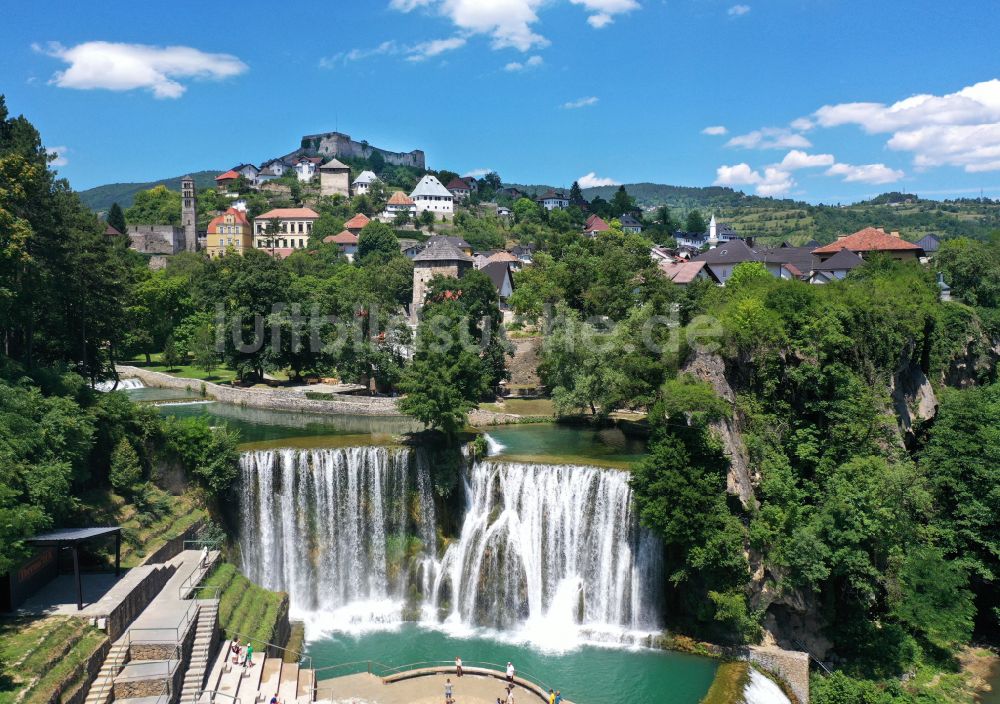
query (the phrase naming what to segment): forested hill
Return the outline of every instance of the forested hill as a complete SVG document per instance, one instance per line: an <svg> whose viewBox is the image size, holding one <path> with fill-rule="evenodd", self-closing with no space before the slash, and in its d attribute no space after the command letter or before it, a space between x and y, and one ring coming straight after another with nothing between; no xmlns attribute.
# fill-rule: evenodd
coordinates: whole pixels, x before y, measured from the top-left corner
<svg viewBox="0 0 1000 704"><path fill-rule="evenodd" d="M180 191L180 181L183 175L149 182L137 183L122 183L108 184L81 191L78 194L82 203L92 210L99 212L106 212L115 201L123 208L127 208L131 206L136 193L161 185L176 191ZM189 174L194 178L197 189L214 187L214 179L221 171L200 171Z"/></svg>
<svg viewBox="0 0 1000 704"><path fill-rule="evenodd" d="M1000 201L968 199L949 201L926 200L912 194L886 193L871 200L848 205L813 205L802 201L759 197L723 187L687 187L648 183L624 184L628 194L634 198L638 206L647 210L668 206L681 222L690 210L699 209L707 219L712 213L743 235L800 243L813 239L826 243L838 236L873 225L901 232L905 238L916 241L928 233L941 237L964 236L985 240L991 231L1000 230ZM583 189L582 194L588 201L598 197L610 201L619 186L604 186ZM549 186L509 184L534 194L547 190Z"/></svg>

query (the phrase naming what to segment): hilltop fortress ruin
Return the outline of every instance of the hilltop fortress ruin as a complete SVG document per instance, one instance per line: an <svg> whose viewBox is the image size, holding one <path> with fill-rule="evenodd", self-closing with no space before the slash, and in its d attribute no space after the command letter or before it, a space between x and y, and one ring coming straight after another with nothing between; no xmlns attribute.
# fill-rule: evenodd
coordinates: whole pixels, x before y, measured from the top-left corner
<svg viewBox="0 0 1000 704"><path fill-rule="evenodd" d="M364 141L355 141L348 135L337 131L303 136L300 148L285 157L285 160L302 156L320 156L328 158L370 158L372 153L379 152L387 163L400 166L410 166L425 170L425 154L421 149L408 152L394 152L373 146Z"/></svg>

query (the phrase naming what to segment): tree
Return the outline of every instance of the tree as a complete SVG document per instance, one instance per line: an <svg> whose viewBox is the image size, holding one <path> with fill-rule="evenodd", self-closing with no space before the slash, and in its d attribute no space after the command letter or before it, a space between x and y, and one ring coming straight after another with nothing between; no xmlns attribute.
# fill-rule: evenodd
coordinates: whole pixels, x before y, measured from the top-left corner
<svg viewBox="0 0 1000 704"><path fill-rule="evenodd" d="M619 186L610 203L610 213L615 217L635 211L637 208L635 201L627 192L624 186Z"/></svg>
<svg viewBox="0 0 1000 704"><path fill-rule="evenodd" d="M326 237L338 234L343 230L344 218L327 212L323 212L313 225L312 231L310 235L310 244L319 243Z"/></svg>
<svg viewBox="0 0 1000 704"><path fill-rule="evenodd" d="M202 325L196 329L190 346L195 367L209 374L217 368L220 360L216 342L216 332L214 324Z"/></svg>
<svg viewBox="0 0 1000 704"><path fill-rule="evenodd" d="M163 427L168 449L179 459L191 477L198 481L217 498L222 497L234 483L239 475L239 454L237 450L238 434L224 425L213 427L206 417L175 419L168 419Z"/></svg>
<svg viewBox="0 0 1000 704"><path fill-rule="evenodd" d="M377 220L372 220L362 228L359 237L357 255L358 262L363 264L369 260L383 261L399 254L399 242L394 231L388 225Z"/></svg>
<svg viewBox="0 0 1000 704"><path fill-rule="evenodd" d="M774 280L763 263L747 261L738 263L734 268L729 278L726 282L727 287L733 286L737 289L750 285L758 281L767 281Z"/></svg>
<svg viewBox="0 0 1000 704"><path fill-rule="evenodd" d="M112 453L109 474L111 484L119 493L131 494L142 479L142 469L138 455L129 440L123 437L118 443Z"/></svg>
<svg viewBox="0 0 1000 704"><path fill-rule="evenodd" d="M127 234L127 226L124 212L118 203L114 202L110 207L107 218L107 223L116 230L123 235Z"/></svg>
<svg viewBox="0 0 1000 704"><path fill-rule="evenodd" d="M500 177L495 171L491 171L484 175L481 181L486 188L495 192L502 188L502 182Z"/></svg>
<svg viewBox="0 0 1000 704"><path fill-rule="evenodd" d="M946 560L939 549L917 545L909 551L899 572L891 608L893 615L913 631L922 635L930 643L943 650L947 650L959 644L967 643L971 636L975 611L971 593L967 590L968 580L967 575L960 565Z"/></svg>
<svg viewBox="0 0 1000 704"><path fill-rule="evenodd" d="M685 223L685 231L689 233L696 234L707 232L708 226L699 210L693 210L688 213Z"/></svg>
<svg viewBox="0 0 1000 704"><path fill-rule="evenodd" d="M416 418L431 428L442 433L451 442L466 422L466 415L489 390L478 349L469 336L465 311L456 301L447 300L426 307L417 331L416 350L413 360L400 381L400 388L406 395L399 403L400 410Z"/></svg>
<svg viewBox="0 0 1000 704"><path fill-rule="evenodd" d="M178 348L172 335L166 339L162 353L162 361L168 371L173 370L180 366L185 361L184 356Z"/></svg>
<svg viewBox="0 0 1000 704"><path fill-rule="evenodd" d="M419 213L418 220L421 226L433 230L433 227L435 220L433 212L429 210L425 210Z"/></svg>
<svg viewBox="0 0 1000 704"><path fill-rule="evenodd" d="M578 181L574 181L570 189L569 197L571 204L578 203L583 200L582 191L579 185Z"/></svg>
<svg viewBox="0 0 1000 704"><path fill-rule="evenodd" d="M163 224L179 226L181 222L181 194L177 191L168 190L165 185L159 185L147 190L138 192L134 197L133 204L125 211L125 219L132 224Z"/></svg>

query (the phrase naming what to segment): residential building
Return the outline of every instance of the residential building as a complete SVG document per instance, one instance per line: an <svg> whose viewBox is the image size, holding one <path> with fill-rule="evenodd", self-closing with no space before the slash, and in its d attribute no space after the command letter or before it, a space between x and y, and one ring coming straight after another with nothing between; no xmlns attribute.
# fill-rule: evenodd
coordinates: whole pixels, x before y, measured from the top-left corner
<svg viewBox="0 0 1000 704"><path fill-rule="evenodd" d="M234 207L229 207L225 213L212 219L208 224L206 243L206 250L210 257L222 256L230 247L236 253L243 254L253 246L253 238L251 225L244 212Z"/></svg>
<svg viewBox="0 0 1000 704"><path fill-rule="evenodd" d="M229 170L219 175L215 178L216 190L221 193L229 192L240 176L235 170Z"/></svg>
<svg viewBox="0 0 1000 704"><path fill-rule="evenodd" d="M486 260L483 268L489 264L498 263L507 263L512 271L520 271L522 264L518 257L507 251L498 251L490 254Z"/></svg>
<svg viewBox="0 0 1000 704"><path fill-rule="evenodd" d="M509 198L513 201L515 201L521 198L530 197L527 193L517 188L511 187L506 187L499 190L499 195Z"/></svg>
<svg viewBox="0 0 1000 704"><path fill-rule="evenodd" d="M536 249L536 245L530 243L526 244L520 244L515 246L510 249L511 254L518 258L521 263L529 265L533 263L533 254Z"/></svg>
<svg viewBox="0 0 1000 704"><path fill-rule="evenodd" d="M427 283L436 275L449 276L458 278L472 268L472 257L449 240L458 238L436 237L428 240L427 246L414 257L412 313L415 313L417 309L423 305L426 294Z"/></svg>
<svg viewBox="0 0 1000 704"><path fill-rule="evenodd" d="M886 233L883 228L868 227L850 235L841 236L834 242L813 250L813 254L817 256L822 263L843 249L848 249L864 259L875 254L886 255L895 260L902 261L908 261L917 260L925 254L921 246L902 239L898 232Z"/></svg>
<svg viewBox="0 0 1000 704"><path fill-rule="evenodd" d="M284 175L289 168L287 164L281 159L272 159L262 164L258 172L258 179L262 176L268 176L280 178Z"/></svg>
<svg viewBox="0 0 1000 704"><path fill-rule="evenodd" d="M322 242L336 244L339 248L347 257L352 262L357 251L359 238L358 235L346 229L336 235L331 235L324 238Z"/></svg>
<svg viewBox="0 0 1000 704"><path fill-rule="evenodd" d="M107 236L121 236L124 235L111 225L106 223L105 233L103 233Z"/></svg>
<svg viewBox="0 0 1000 704"><path fill-rule="evenodd" d="M424 249L424 243L417 240L411 239L400 238L399 241L400 250L403 255L412 260Z"/></svg>
<svg viewBox="0 0 1000 704"><path fill-rule="evenodd" d="M386 222L394 222L398 215L405 213L411 218L415 217L417 212L414 200L401 191L396 191L390 197L380 219Z"/></svg>
<svg viewBox="0 0 1000 704"><path fill-rule="evenodd" d="M496 216L504 218L508 218L512 217L512 213L511 209L505 206L499 206L499 204L496 208Z"/></svg>
<svg viewBox="0 0 1000 704"><path fill-rule="evenodd" d="M467 179L455 177L457 178L452 179L446 187L449 192L451 192L456 200L463 200L467 198L472 194L473 190Z"/></svg>
<svg viewBox="0 0 1000 704"><path fill-rule="evenodd" d="M453 216L453 203L454 197L450 191L443 186L437 178L429 174L423 177L409 196L414 201L418 214L427 211L449 218Z"/></svg>
<svg viewBox="0 0 1000 704"><path fill-rule="evenodd" d="M367 170L361 172L351 185L353 194L357 195L367 193L369 189L374 182L379 180L377 176L373 171Z"/></svg>
<svg viewBox="0 0 1000 704"><path fill-rule="evenodd" d="M929 234L914 243L921 247L926 255L931 255L936 253L940 247L940 241L936 236Z"/></svg>
<svg viewBox="0 0 1000 704"><path fill-rule="evenodd" d="M465 254L471 257L473 253L472 246L461 237L453 236L436 235L429 237L426 243L428 245L438 241L445 241L462 251Z"/></svg>
<svg viewBox="0 0 1000 704"><path fill-rule="evenodd" d="M534 200L547 210L561 209L565 209L569 207L569 197L564 191L550 189Z"/></svg>
<svg viewBox="0 0 1000 704"><path fill-rule="evenodd" d="M670 280L674 283L680 285L685 285L699 279L710 278L706 270L706 262L702 261L690 261L678 260L674 261L660 260L658 266L661 272Z"/></svg>
<svg viewBox="0 0 1000 704"><path fill-rule="evenodd" d="M809 276L810 283L817 284L824 284L832 281L844 279L851 271L864 263L860 257L849 249L844 248L821 263L817 264Z"/></svg>
<svg viewBox="0 0 1000 704"><path fill-rule="evenodd" d="M310 182L316 174L322 161L322 157L313 157L301 156L296 161L294 167L297 177L300 182Z"/></svg>
<svg viewBox="0 0 1000 704"><path fill-rule="evenodd" d="M268 211L254 219L254 247L283 257L295 249L305 248L308 244L313 224L320 216L309 207L299 207L297 208L279 208Z"/></svg>
<svg viewBox="0 0 1000 704"><path fill-rule="evenodd" d="M812 248L806 246L796 247L784 243L780 247L756 249L761 261L772 275L779 278L808 280L817 260L812 253Z"/></svg>
<svg viewBox="0 0 1000 704"><path fill-rule="evenodd" d="M641 234L643 227L642 223L631 214L625 213L618 218L622 229L625 233Z"/></svg>
<svg viewBox="0 0 1000 704"><path fill-rule="evenodd" d="M692 262L704 262L707 273L720 284L724 285L731 275L733 270L737 264L750 261L755 262L761 261L761 257L741 240L733 240L706 251L691 259Z"/></svg>
<svg viewBox="0 0 1000 704"><path fill-rule="evenodd" d="M248 183L255 186L260 170L253 164L241 164L232 168L232 170L244 177Z"/></svg>
<svg viewBox="0 0 1000 704"><path fill-rule="evenodd" d="M335 158L331 158L319 167L320 179L320 191L323 196L341 195L345 197L350 197L350 167Z"/></svg>
<svg viewBox="0 0 1000 704"><path fill-rule="evenodd" d="M370 221L368 217L361 213L358 213L347 221L344 225L344 229L356 235L359 235L361 231Z"/></svg>
<svg viewBox="0 0 1000 704"><path fill-rule="evenodd" d="M608 224L602 218L595 214L591 214L588 218L584 226L584 234L590 237L595 237L603 232L607 232L610 228Z"/></svg>
<svg viewBox="0 0 1000 704"><path fill-rule="evenodd" d="M500 261L493 261L480 270L488 276L496 289L499 297L500 309L505 310L509 309L508 300L513 292L513 274L510 262Z"/></svg>

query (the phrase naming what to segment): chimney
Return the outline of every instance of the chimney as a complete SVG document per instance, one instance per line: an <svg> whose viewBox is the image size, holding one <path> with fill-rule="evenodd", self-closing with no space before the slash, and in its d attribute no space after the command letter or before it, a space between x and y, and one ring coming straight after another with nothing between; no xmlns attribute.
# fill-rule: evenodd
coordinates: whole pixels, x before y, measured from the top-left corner
<svg viewBox="0 0 1000 704"><path fill-rule="evenodd" d="M883 227L880 227L876 228L879 233L885 234L885 231Z"/></svg>
<svg viewBox="0 0 1000 704"><path fill-rule="evenodd" d="M891 236L896 238L900 238L900 233L897 231L892 231L891 234Z"/></svg>
<svg viewBox="0 0 1000 704"><path fill-rule="evenodd" d="M838 235L837 237L837 241L839 241L843 240L848 236L846 235Z"/></svg>

